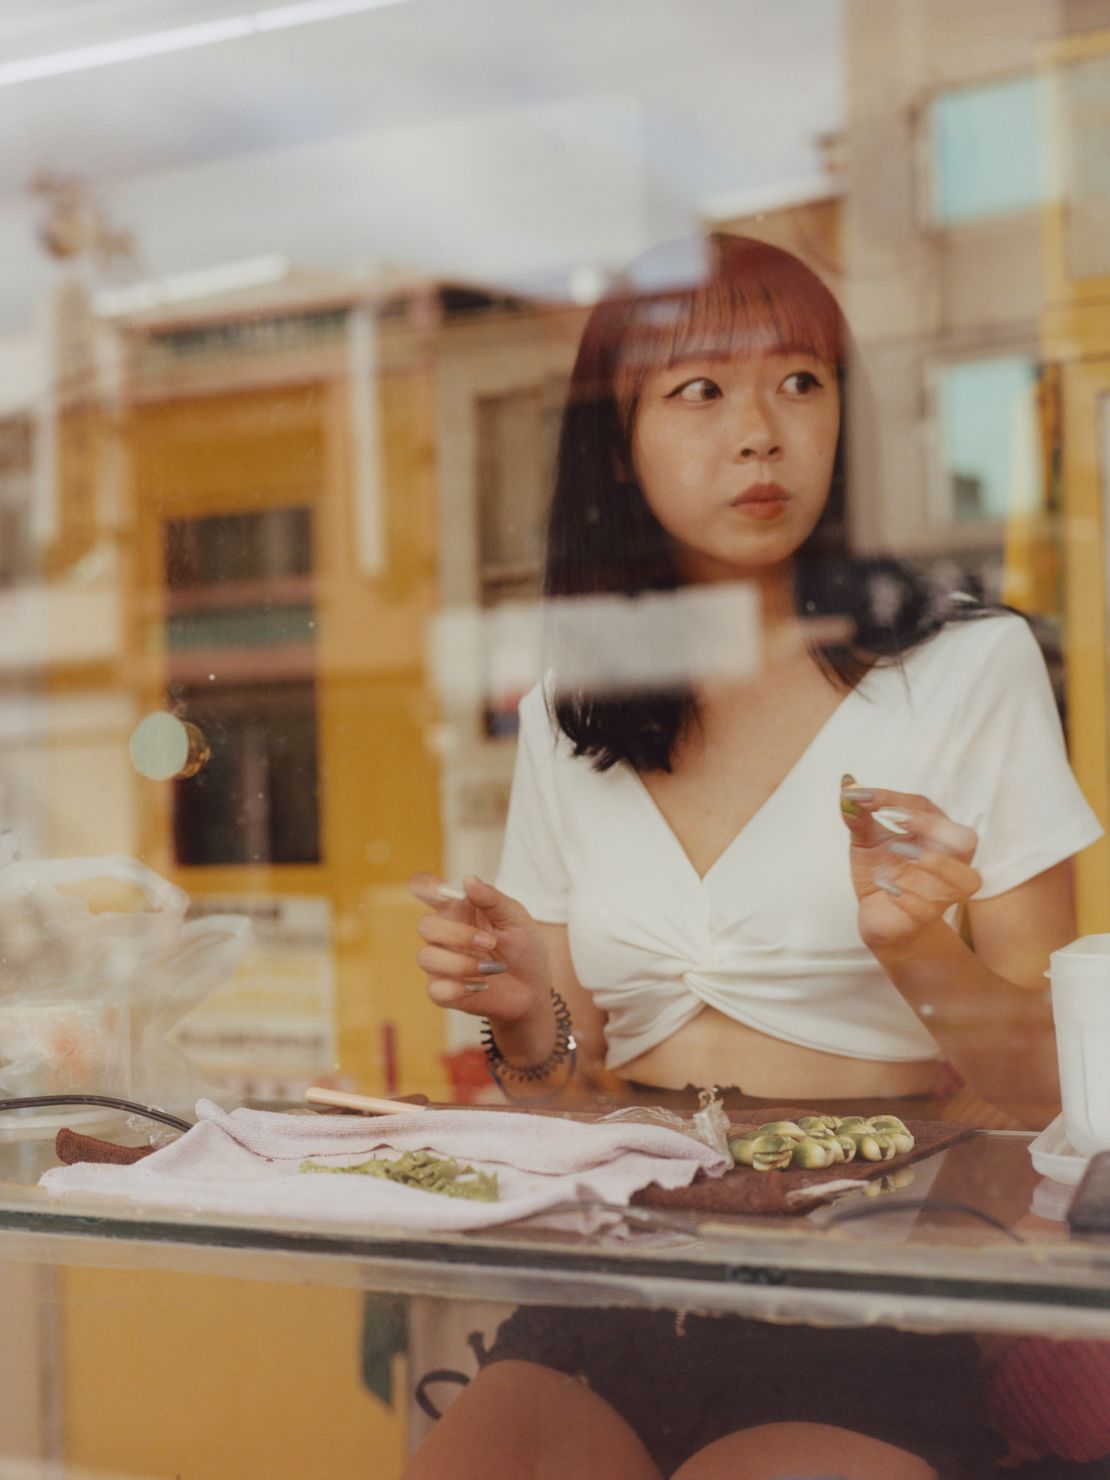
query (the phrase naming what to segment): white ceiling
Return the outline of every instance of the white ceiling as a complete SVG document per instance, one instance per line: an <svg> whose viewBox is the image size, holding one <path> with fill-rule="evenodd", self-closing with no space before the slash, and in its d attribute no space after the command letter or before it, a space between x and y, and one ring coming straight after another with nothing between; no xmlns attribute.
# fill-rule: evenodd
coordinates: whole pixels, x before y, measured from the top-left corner
<svg viewBox="0 0 1110 1480"><path fill-rule="evenodd" d="M49 284L51 268L37 244L28 182L38 170L79 175L93 184L117 224L134 232L144 273L159 277L275 251L311 267L383 260L449 277L552 289L579 266L615 266L655 239L687 231L710 201L742 192L792 186L820 174L815 139L841 125L840 0L411 0L346 18L0 88L0 334L27 327ZM242 13L271 0L0 0L0 63Z"/></svg>

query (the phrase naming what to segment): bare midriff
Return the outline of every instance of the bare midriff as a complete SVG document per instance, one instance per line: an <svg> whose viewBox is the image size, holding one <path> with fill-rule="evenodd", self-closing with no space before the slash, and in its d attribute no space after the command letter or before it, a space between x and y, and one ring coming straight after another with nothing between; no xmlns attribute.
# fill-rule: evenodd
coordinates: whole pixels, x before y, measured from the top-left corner
<svg viewBox="0 0 1110 1480"><path fill-rule="evenodd" d="M672 1036L619 1068L621 1077L643 1084L680 1090L692 1082L691 1066L697 1065L697 1082L737 1087L745 1093L762 1098L880 1098L928 1095L935 1071L934 1061L894 1062L855 1059L796 1045L770 1036L734 1020L707 1006L690 1022Z"/></svg>

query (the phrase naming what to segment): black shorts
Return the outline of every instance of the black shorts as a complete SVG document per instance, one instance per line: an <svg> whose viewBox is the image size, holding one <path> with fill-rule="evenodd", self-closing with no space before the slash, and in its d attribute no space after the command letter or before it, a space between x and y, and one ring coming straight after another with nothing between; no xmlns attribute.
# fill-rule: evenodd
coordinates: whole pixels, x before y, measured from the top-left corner
<svg viewBox="0 0 1110 1480"><path fill-rule="evenodd" d="M941 1480L987 1480L1007 1447L988 1427L981 1354L972 1335L919 1335L886 1328L824 1328L778 1325L732 1316L676 1316L674 1311L521 1307L499 1328L486 1360L526 1359L579 1378L623 1416L666 1476L705 1445L737 1430L774 1422L807 1421L854 1430L917 1454L936 1468Z"/></svg>

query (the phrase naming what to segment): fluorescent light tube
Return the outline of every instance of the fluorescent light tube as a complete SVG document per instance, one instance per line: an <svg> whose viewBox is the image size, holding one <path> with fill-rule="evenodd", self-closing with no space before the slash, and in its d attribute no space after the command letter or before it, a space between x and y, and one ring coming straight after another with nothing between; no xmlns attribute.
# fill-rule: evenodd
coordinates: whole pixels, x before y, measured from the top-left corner
<svg viewBox="0 0 1110 1480"><path fill-rule="evenodd" d="M8 86L201 47L366 12L400 3L405 0L302 0L298 3L272 7L212 21L203 22L32 57L0 63L0 86Z"/></svg>

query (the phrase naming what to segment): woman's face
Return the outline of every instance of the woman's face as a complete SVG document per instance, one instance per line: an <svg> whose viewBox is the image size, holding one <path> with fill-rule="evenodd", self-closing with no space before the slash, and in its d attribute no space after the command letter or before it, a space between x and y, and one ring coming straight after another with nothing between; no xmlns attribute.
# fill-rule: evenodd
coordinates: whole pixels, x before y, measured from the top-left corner
<svg viewBox="0 0 1110 1480"><path fill-rule="evenodd" d="M809 354L774 351L752 355L689 359L652 374L645 383L636 410L632 436L632 466L648 506L670 538L681 577L692 582L737 579L787 560L812 532L822 512L829 491L840 425L840 392L835 367Z"/></svg>

